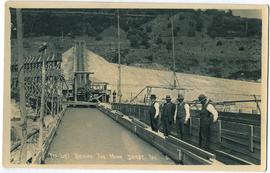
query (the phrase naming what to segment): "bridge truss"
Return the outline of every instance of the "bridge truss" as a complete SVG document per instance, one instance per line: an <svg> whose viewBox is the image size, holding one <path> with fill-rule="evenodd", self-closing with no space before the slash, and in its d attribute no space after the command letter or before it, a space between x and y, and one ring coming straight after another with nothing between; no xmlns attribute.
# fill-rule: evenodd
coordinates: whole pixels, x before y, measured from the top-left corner
<svg viewBox="0 0 270 173"><path fill-rule="evenodd" d="M13 61L11 64L11 98L21 102L20 95L21 85L24 89L25 103L22 104L26 111L23 113L20 107L21 114L20 117L21 122L20 123L21 128L18 129L22 135L23 138L18 142L22 145L12 145L12 151L16 151L15 149L19 147L20 153L19 160L25 163L29 157L27 156L28 154L24 151L28 150L31 144L27 144L26 140L27 141L37 141L39 138L38 147L36 144L32 150L36 152L36 149L41 150L43 145L46 140L44 137L52 127L50 124L56 120L58 120L62 110L63 94L63 89L64 85L68 87L62 73L61 69L61 65L62 59L60 54L58 55L52 53L48 54L44 51L38 56L31 56L25 57L23 62L23 66L19 66L17 59L12 59ZM19 82L19 75L23 75L24 80L24 86ZM34 125L39 123L39 127ZM36 130L37 133L32 132ZM48 118L45 117L49 114ZM35 134L39 134L37 137ZM28 121L31 119L33 121Z"/></svg>
<svg viewBox="0 0 270 173"><path fill-rule="evenodd" d="M25 80L25 88L26 104L36 111L36 116L39 116L41 105L42 81L42 56L29 56L25 58L24 68L23 70L19 69L17 63L12 64L11 71L12 76L11 77L11 98L18 100L18 95L19 91L18 84L19 84L18 79L19 74L23 71ZM44 55L46 60L46 77L44 89L45 89L45 114L50 114L53 116L61 110L61 104L63 97L62 91L65 80L61 71L61 61L62 63L61 57L54 54L50 54L48 55Z"/></svg>

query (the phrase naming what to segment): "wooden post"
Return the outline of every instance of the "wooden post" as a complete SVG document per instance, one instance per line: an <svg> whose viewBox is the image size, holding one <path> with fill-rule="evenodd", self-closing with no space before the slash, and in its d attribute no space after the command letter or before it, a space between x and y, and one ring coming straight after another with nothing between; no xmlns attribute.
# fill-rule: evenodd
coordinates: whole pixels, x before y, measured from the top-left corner
<svg viewBox="0 0 270 173"><path fill-rule="evenodd" d="M55 101L54 99L55 103L55 112L54 112L56 116L58 113L58 91L59 87L57 79L58 80L57 78L56 82L57 80L56 84L55 95L54 97Z"/></svg>
<svg viewBox="0 0 270 173"><path fill-rule="evenodd" d="M77 75L78 74L74 73L74 101L77 101Z"/></svg>
<svg viewBox="0 0 270 173"><path fill-rule="evenodd" d="M117 26L118 42L118 76L119 74L118 79L118 93L119 103L121 103L122 94L121 89L121 60L120 45L120 22L119 9L117 9Z"/></svg>
<svg viewBox="0 0 270 173"><path fill-rule="evenodd" d="M41 97L41 104L39 126L40 124L39 139L39 148L40 152L42 150L43 140L43 122L45 111L45 106L46 102L45 97L45 90L46 74L46 47L43 51L42 49L42 55L41 53L42 59L42 80Z"/></svg>
<svg viewBox="0 0 270 173"><path fill-rule="evenodd" d="M192 125L193 127L192 121L192 117L190 117L190 126L189 131L191 137L192 135Z"/></svg>
<svg viewBox="0 0 270 173"><path fill-rule="evenodd" d="M61 33L61 39L63 45L64 40L64 36L63 29Z"/></svg>
<svg viewBox="0 0 270 173"><path fill-rule="evenodd" d="M249 143L249 148L250 152L254 152L253 135L254 137L253 126L254 125L249 125L248 136L248 141L249 139L248 145Z"/></svg>
<svg viewBox="0 0 270 173"><path fill-rule="evenodd" d="M172 49L173 63L173 85L175 89L176 87L176 78L175 63L175 54L174 39L174 33L173 18L171 21L171 26L172 40Z"/></svg>
<svg viewBox="0 0 270 173"><path fill-rule="evenodd" d="M140 119L141 115L141 106L139 106L138 113L138 119Z"/></svg>
<svg viewBox="0 0 270 173"><path fill-rule="evenodd" d="M221 143L221 131L222 129L221 124L221 120L218 120L218 142Z"/></svg>
<svg viewBox="0 0 270 173"><path fill-rule="evenodd" d="M56 106L57 112L57 116L59 114L60 110L60 91L62 90L60 90L62 83L61 85L61 81L59 78L58 81L60 83L57 83L57 90L56 94L57 102L57 108Z"/></svg>
<svg viewBox="0 0 270 173"><path fill-rule="evenodd" d="M36 111L35 109L36 115L38 115L38 111L39 103L39 97L37 97L36 102Z"/></svg>
<svg viewBox="0 0 270 173"><path fill-rule="evenodd" d="M131 115L136 115L136 106L134 104L133 109L133 111Z"/></svg>
<svg viewBox="0 0 270 173"><path fill-rule="evenodd" d="M73 66L74 72L74 101L77 101L77 77L76 73L77 69L77 45L75 41L74 50L73 48L74 52L73 50L74 56L74 68Z"/></svg>
<svg viewBox="0 0 270 173"><path fill-rule="evenodd" d="M257 107L257 109L261 115L261 111L260 106L257 99L256 95L254 95L254 97Z"/></svg>
<svg viewBox="0 0 270 173"><path fill-rule="evenodd" d="M59 95L60 93L59 107L59 112L63 111L62 110L62 101L64 97L63 94L63 88L64 84L62 81L61 85L61 89ZM69 88L67 87L68 92L69 92Z"/></svg>
<svg viewBox="0 0 270 173"><path fill-rule="evenodd" d="M198 140L198 145L200 145L201 141L200 142L201 138L200 135L201 131L200 133L201 129L201 121L200 123L201 119L199 118L198 117L198 122L199 126L198 124L199 129L199 133L198 137L199 135Z"/></svg>
<svg viewBox="0 0 270 173"><path fill-rule="evenodd" d="M182 150L181 149L177 149L178 155L178 159L179 161L183 161L182 155L183 157Z"/></svg>
<svg viewBox="0 0 270 173"><path fill-rule="evenodd" d="M80 63L81 65L81 59L82 61L81 56L81 45L80 41L78 41L78 45L77 54L78 52L77 59L77 71L82 71L81 67ZM82 81L82 77L81 79L82 75L81 74L77 74L77 79L78 81L77 82L78 86L81 86Z"/></svg>
<svg viewBox="0 0 270 173"><path fill-rule="evenodd" d="M58 94L56 92L55 99L55 115L57 115L59 111L58 110L58 103L59 99L58 98Z"/></svg>
<svg viewBox="0 0 270 173"><path fill-rule="evenodd" d="M58 115L61 111L60 107L61 105L59 104L61 104L60 100L61 102L61 95L59 95L58 98Z"/></svg>
<svg viewBox="0 0 270 173"><path fill-rule="evenodd" d="M86 86L87 82L87 74L85 72L84 77L84 86Z"/></svg>
<svg viewBox="0 0 270 173"><path fill-rule="evenodd" d="M63 111L62 110L62 105L63 95L60 95L59 104L59 112Z"/></svg>
<svg viewBox="0 0 270 173"><path fill-rule="evenodd" d="M52 91L51 104L51 114L53 118L54 116L54 87L53 85Z"/></svg>
<svg viewBox="0 0 270 173"><path fill-rule="evenodd" d="M23 37L22 18L21 9L17 9L16 11L17 25L17 55L19 71L19 80L18 78L19 84L19 88L20 106L21 120L20 124L22 128L22 138L23 136L21 149L20 156L20 162L24 164L26 163L27 159L27 124L26 109L25 105L26 101L25 96L25 87L24 70L24 66L23 47Z"/></svg>

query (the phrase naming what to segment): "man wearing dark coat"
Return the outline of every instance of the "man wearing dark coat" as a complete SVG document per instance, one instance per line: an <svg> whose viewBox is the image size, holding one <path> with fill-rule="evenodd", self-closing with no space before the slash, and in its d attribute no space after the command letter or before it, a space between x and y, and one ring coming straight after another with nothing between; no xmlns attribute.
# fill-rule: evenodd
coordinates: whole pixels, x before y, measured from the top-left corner
<svg viewBox="0 0 270 173"><path fill-rule="evenodd" d="M116 101L116 93L114 89L113 94L113 103L117 102Z"/></svg>
<svg viewBox="0 0 270 173"><path fill-rule="evenodd" d="M183 126L187 125L188 121L190 118L190 110L189 106L184 100L184 96L180 94L179 93L177 100L178 102L176 106L176 111L174 119L174 121L176 124L177 134L179 139L183 140L184 135L184 131L185 127Z"/></svg>
<svg viewBox="0 0 270 173"><path fill-rule="evenodd" d="M161 120L163 125L163 130L164 136L168 136L170 133L170 129L173 122L173 120L175 112L175 104L171 102L171 98L168 94L166 97L166 102L163 107L162 110Z"/></svg>
<svg viewBox="0 0 270 173"><path fill-rule="evenodd" d="M198 98L199 102L202 104L202 108L200 112L200 147L204 149L207 149L209 140L210 128L211 123L215 123L217 121L218 117L218 113L217 111L209 99L203 94L200 94Z"/></svg>

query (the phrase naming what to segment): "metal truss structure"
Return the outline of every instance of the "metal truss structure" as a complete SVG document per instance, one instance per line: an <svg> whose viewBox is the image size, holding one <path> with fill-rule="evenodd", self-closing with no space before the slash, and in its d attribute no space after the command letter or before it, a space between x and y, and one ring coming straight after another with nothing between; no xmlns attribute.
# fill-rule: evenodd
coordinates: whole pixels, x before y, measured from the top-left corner
<svg viewBox="0 0 270 173"><path fill-rule="evenodd" d="M46 65L46 80L44 88L45 88L45 114L50 114L53 116L61 110L61 104L63 96L62 91L63 85L65 84L65 80L62 74L61 69L61 61L62 63L61 57L56 56L55 54L51 54L47 55L45 53ZM25 85L26 105L30 106L36 110L36 116L38 116L40 112L41 103L42 83L42 55L38 56L29 56L25 58L24 69L23 69L25 81ZM11 96L16 100L19 92L18 86L19 82L18 81L18 77L22 70L18 68L17 63L13 63L11 69Z"/></svg>

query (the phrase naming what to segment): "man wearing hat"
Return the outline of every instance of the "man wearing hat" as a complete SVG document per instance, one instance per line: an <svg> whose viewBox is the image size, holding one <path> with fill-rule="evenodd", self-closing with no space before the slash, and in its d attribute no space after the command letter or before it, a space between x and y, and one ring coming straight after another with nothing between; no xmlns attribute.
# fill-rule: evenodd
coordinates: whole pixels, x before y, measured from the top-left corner
<svg viewBox="0 0 270 173"><path fill-rule="evenodd" d="M188 104L184 102L184 96L180 94L179 93L177 100L176 110L175 113L174 117L174 121L176 124L177 132L177 136L178 134L179 139L183 140L184 132L184 125L187 125L188 121L190 117L190 108Z"/></svg>
<svg viewBox="0 0 270 173"><path fill-rule="evenodd" d="M117 102L116 101L116 91L114 89L113 94L113 103Z"/></svg>
<svg viewBox="0 0 270 173"><path fill-rule="evenodd" d="M162 112L161 120L163 125L163 132L165 136L168 136L170 133L170 128L172 124L175 111L175 103L174 105L171 101L171 98L168 94L166 97L166 102L163 107Z"/></svg>
<svg viewBox="0 0 270 173"><path fill-rule="evenodd" d="M153 131L158 132L158 128L159 114L159 104L156 100L156 95L152 94L150 97L151 101L151 104L149 112L150 116L150 120L151 128Z"/></svg>
<svg viewBox="0 0 270 173"><path fill-rule="evenodd" d="M204 94L200 94L198 98L199 102L202 104L202 108L200 112L200 147L204 149L206 149L208 144L209 139L210 127L211 122L215 123L216 122L218 117L218 113L214 106L211 103Z"/></svg>

